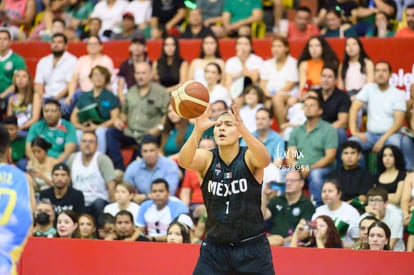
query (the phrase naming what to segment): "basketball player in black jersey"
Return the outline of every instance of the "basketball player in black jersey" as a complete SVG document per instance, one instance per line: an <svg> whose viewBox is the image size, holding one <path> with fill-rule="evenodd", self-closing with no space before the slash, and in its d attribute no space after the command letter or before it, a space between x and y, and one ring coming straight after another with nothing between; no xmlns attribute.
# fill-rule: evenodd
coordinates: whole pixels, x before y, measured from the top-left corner
<svg viewBox="0 0 414 275"><path fill-rule="evenodd" d="M270 162L270 157L264 145L251 134L242 122L236 106L232 107L232 112L221 114L216 122L208 120L210 109L210 105L204 114L195 120L195 126L191 136L181 149L178 159L180 165L185 168L196 170L202 178L201 188L207 209L207 236L201 246L200 255L193 274L274 274L272 256L269 243L265 235L264 221L261 211L261 187L264 169ZM214 125L214 135L217 148L210 151L202 149L196 149L203 132ZM246 141L247 147L239 147L239 141L240 136Z"/></svg>

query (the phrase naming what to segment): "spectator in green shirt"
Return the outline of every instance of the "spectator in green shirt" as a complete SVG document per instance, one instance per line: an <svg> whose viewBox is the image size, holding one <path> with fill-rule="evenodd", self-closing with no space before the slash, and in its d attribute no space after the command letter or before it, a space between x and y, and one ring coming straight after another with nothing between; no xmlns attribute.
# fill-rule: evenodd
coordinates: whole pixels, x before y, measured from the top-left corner
<svg viewBox="0 0 414 275"><path fill-rule="evenodd" d="M25 148L26 154L29 159L35 159L31 149L31 143L33 139L39 136L43 138L53 146L48 150L47 154L52 157L57 159L57 162L64 162L69 156L72 153L76 150L76 129L71 123L61 118L62 115L60 103L54 99L47 99L44 104L43 109L43 119L32 125L27 135Z"/></svg>
<svg viewBox="0 0 414 275"><path fill-rule="evenodd" d="M18 130L19 130L18 126L17 117L15 116L10 116L3 119L3 123L7 130L8 130L10 137L12 152L12 159L13 163L16 163L19 168L23 168L27 165L23 164L28 162L25 159L25 138L18 135ZM22 164L23 166L19 165Z"/></svg>

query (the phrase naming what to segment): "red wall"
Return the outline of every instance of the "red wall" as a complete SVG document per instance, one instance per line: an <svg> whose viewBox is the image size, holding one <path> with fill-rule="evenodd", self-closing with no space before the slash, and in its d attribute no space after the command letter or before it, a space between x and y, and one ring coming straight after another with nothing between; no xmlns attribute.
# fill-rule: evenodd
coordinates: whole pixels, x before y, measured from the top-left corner
<svg viewBox="0 0 414 275"><path fill-rule="evenodd" d="M393 67L395 73L400 68L407 72L411 72L414 56L412 49L414 48L414 39L394 38L381 39L376 38L362 39L368 53L374 61L385 60L390 61ZM50 53L50 47L48 43L38 42L22 42L11 45L16 52L24 56L31 72L34 73L36 64L40 58ZM128 57L128 41L114 41L104 43L104 52L113 58L116 68L124 60ZM182 56L187 60L191 60L199 55L200 45L200 40L181 40L180 43ZM254 49L256 53L266 59L271 57L270 47L272 43L270 39L254 40ZM222 55L226 59L234 55L234 40L230 39L220 40L220 47ZM161 41L147 41L149 58L153 60L158 59L161 48ZM290 40L292 56L298 57L306 41L302 40ZM344 47L344 40L340 39L329 39L329 43L333 46L340 59L342 59ZM86 44L82 43L71 43L68 50L78 56L82 55L86 53Z"/></svg>
<svg viewBox="0 0 414 275"><path fill-rule="evenodd" d="M19 268L21 275L72 275L109 274L182 275L191 274L199 254L199 246L186 244L180 245L161 243L147 243L115 241L96 241L73 239L60 239L30 238L24 251ZM378 252L337 249L286 248L274 247L272 252L275 269L277 275L292 274L304 274L308 275L333 274L337 275L346 274L360 275L365 274L387 274L410 275L414 273L413 261L414 253L400 252Z"/></svg>

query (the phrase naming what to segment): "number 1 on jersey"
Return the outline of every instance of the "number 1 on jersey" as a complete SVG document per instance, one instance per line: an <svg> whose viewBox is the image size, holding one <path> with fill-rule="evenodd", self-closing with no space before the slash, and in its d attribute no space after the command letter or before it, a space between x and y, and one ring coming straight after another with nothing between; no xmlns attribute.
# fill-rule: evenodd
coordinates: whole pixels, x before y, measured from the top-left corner
<svg viewBox="0 0 414 275"><path fill-rule="evenodd" d="M226 202L226 210L225 214L227 215L229 212L229 203L231 202L227 201Z"/></svg>

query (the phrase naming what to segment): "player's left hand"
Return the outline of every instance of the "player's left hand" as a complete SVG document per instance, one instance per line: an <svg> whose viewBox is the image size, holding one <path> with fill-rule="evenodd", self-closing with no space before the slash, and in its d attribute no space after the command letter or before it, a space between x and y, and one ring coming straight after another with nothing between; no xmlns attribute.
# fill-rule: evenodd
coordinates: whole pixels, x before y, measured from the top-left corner
<svg viewBox="0 0 414 275"><path fill-rule="evenodd" d="M244 125L239 113L239 109L237 105L235 104L234 104L231 109L230 115L234 118L233 119L234 126L238 128L239 130L239 127L244 126Z"/></svg>

